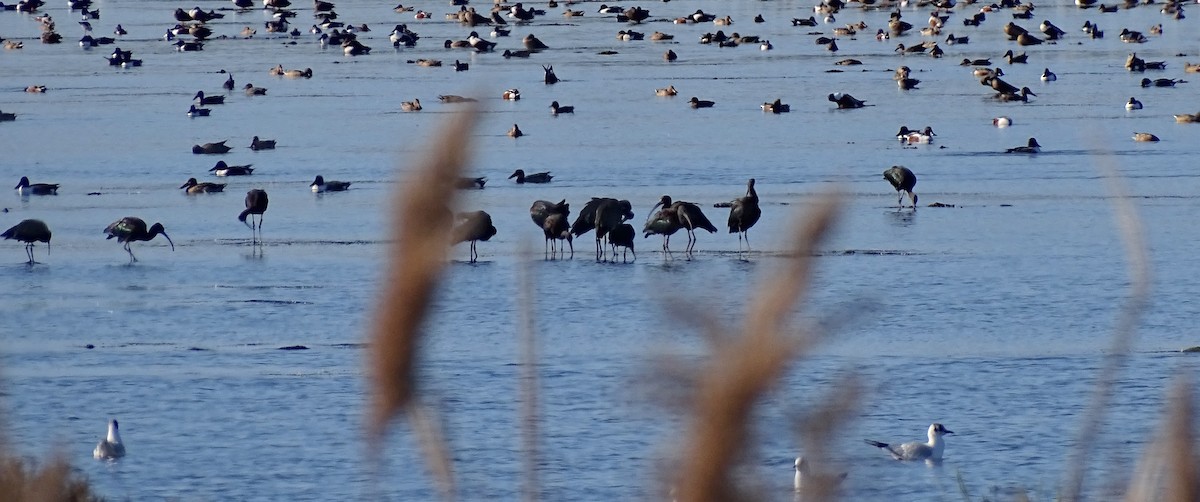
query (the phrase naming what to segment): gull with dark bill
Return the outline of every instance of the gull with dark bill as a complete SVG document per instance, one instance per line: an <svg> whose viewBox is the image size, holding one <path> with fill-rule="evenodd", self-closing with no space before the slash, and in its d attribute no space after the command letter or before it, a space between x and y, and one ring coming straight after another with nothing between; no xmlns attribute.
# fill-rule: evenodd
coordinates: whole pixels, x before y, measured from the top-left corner
<svg viewBox="0 0 1200 502"><path fill-rule="evenodd" d="M939 423L934 423L929 426L927 442L914 441L896 445L870 440L863 440L868 444L888 452L894 459L902 461L925 461L929 463L941 463L945 446L943 436L954 433Z"/></svg>

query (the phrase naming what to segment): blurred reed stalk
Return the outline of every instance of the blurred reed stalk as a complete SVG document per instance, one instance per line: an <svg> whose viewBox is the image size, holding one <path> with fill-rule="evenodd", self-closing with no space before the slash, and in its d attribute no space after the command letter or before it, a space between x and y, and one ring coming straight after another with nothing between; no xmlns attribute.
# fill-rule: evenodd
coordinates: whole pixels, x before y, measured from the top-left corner
<svg viewBox="0 0 1200 502"><path fill-rule="evenodd" d="M522 496L525 501L532 502L539 499L539 478L538 473L539 451L538 437L539 433L538 420L538 358L533 299L534 295L532 274L529 262L534 258L528 241L522 241L518 271L519 294L518 299L518 331L520 335L521 353L520 395L521 401L520 415L522 446L523 481L522 486Z"/></svg>
<svg viewBox="0 0 1200 502"><path fill-rule="evenodd" d="M479 112L472 106L457 114L432 137L438 138L422 162L408 174L395 198L392 222L393 243L383 293L376 313L368 365L371 378L372 404L368 426L370 453L377 466L390 422L402 412L407 416L420 444L428 466L444 500L453 500L455 489L449 448L435 413L421 404L417 369L422 328L446 261L456 193L454 183L469 159L471 133Z"/></svg>
<svg viewBox="0 0 1200 502"><path fill-rule="evenodd" d="M838 198L827 194L809 213L797 219L790 232L793 254L784 261L784 269L772 275L747 304L749 308L740 331L728 337L710 333L715 347L699 377L678 463L679 470L673 477L676 500L683 502L744 500L750 497L740 491L732 472L750 442L750 426L755 406L782 377L791 361L805 353L816 339L810 332L793 333L786 329L786 324L793 307L803 300L810 283L815 251L834 223ZM720 329L712 322L712 329Z"/></svg>
<svg viewBox="0 0 1200 502"><path fill-rule="evenodd" d="M1114 213L1117 229L1124 245L1130 276L1130 291L1128 299L1119 311L1116 325L1114 329L1112 347L1106 355L1097 380L1093 397L1085 413L1074 451L1068 460L1065 483L1059 497L1061 502L1077 502L1082 497L1084 480L1092 443L1099 437L1100 429L1104 421L1104 415L1112 400L1118 373L1125 363L1132 348L1137 323L1149 299L1150 273L1148 254L1141 220L1111 157L1105 157L1096 163L1113 198Z"/></svg>
<svg viewBox="0 0 1200 502"><path fill-rule="evenodd" d="M62 455L55 455L48 463L41 465L11 455L4 451L0 451L0 500L27 502L93 502L104 500L92 493L89 485L86 480L72 472L70 465Z"/></svg>
<svg viewBox="0 0 1200 502"><path fill-rule="evenodd" d="M1196 454L1195 436L1192 430L1195 419L1194 399L1190 378L1178 376L1168 396L1168 411L1161 430L1152 444L1147 446L1131 480L1123 501L1128 502L1194 502L1200 499L1200 458Z"/></svg>

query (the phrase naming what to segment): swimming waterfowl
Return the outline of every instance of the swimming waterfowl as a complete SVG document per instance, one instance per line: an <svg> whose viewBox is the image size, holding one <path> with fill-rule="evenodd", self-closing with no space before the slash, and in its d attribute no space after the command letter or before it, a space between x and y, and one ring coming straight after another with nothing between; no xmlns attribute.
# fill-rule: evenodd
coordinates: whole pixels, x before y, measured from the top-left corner
<svg viewBox="0 0 1200 502"><path fill-rule="evenodd" d="M765 102L760 106L763 111L775 114L785 113L790 112L790 105L782 103L781 99L777 99L772 102Z"/></svg>
<svg viewBox="0 0 1200 502"><path fill-rule="evenodd" d="M0 112L0 122L7 121L14 121L17 116L15 113L10 113Z"/></svg>
<svg viewBox="0 0 1200 502"><path fill-rule="evenodd" d="M1185 67L1184 69L1186 73L1196 73L1200 72L1200 64L1194 64L1185 62Z"/></svg>
<svg viewBox="0 0 1200 502"><path fill-rule="evenodd" d="M650 11L636 6L627 9L620 14L617 15L617 21L620 22L641 23L650 17Z"/></svg>
<svg viewBox="0 0 1200 502"><path fill-rule="evenodd" d="M1048 20L1044 20L1039 27L1040 31L1046 36L1048 40L1057 40L1065 35L1065 31L1058 27Z"/></svg>
<svg viewBox="0 0 1200 502"><path fill-rule="evenodd" d="M623 12L625 8L615 5L601 4L597 12L599 13L614 14L618 14Z"/></svg>
<svg viewBox="0 0 1200 502"><path fill-rule="evenodd" d="M715 105L715 101L705 100L701 100L694 96L689 100L689 104L693 109L706 108L710 108Z"/></svg>
<svg viewBox="0 0 1200 502"><path fill-rule="evenodd" d="M515 179L518 184L532 183L535 184L542 184L551 182L553 176L548 172L544 172L529 174L528 175L521 169L517 169L507 178L511 179Z"/></svg>
<svg viewBox="0 0 1200 502"><path fill-rule="evenodd" d="M296 69L286 70L283 74L283 76L291 78L311 78L313 74L312 68L307 68L303 70Z"/></svg>
<svg viewBox="0 0 1200 502"><path fill-rule="evenodd" d="M1003 28L1003 31L1006 35L1010 41L1015 41L1020 35L1029 33L1025 28L1019 26L1012 22L1008 22Z"/></svg>
<svg viewBox="0 0 1200 502"><path fill-rule="evenodd" d="M917 85L921 82L919 79L908 78L906 75L906 77L897 79L896 81L899 88L905 90L917 89Z"/></svg>
<svg viewBox="0 0 1200 502"><path fill-rule="evenodd" d="M992 119L993 126L1000 128L1005 128L1012 125L1012 121L1009 117L1005 116L1001 116Z"/></svg>
<svg viewBox="0 0 1200 502"><path fill-rule="evenodd" d="M179 52L184 52L199 51L203 50L203 42L199 41L189 41L177 40L174 45Z"/></svg>
<svg viewBox="0 0 1200 502"><path fill-rule="evenodd" d="M675 96L678 94L676 89L671 85L666 88L655 89L656 96L665 97Z"/></svg>
<svg viewBox="0 0 1200 502"><path fill-rule="evenodd" d="M912 206L915 210L918 200L918 196L912 191L917 181L915 174L905 166L894 165L883 172L883 178L889 182L899 194L898 205L903 208L902 204L905 194L909 197L912 203Z"/></svg>
<svg viewBox="0 0 1200 502"><path fill-rule="evenodd" d="M931 144L936 135L930 126L927 126L921 131L910 130L907 126L902 126L896 136L902 144Z"/></svg>
<svg viewBox="0 0 1200 502"><path fill-rule="evenodd" d="M717 18L713 20L714 25L721 26L728 26L733 24L732 17L728 15L722 18Z"/></svg>
<svg viewBox="0 0 1200 502"><path fill-rule="evenodd" d="M118 429L118 420L109 420L106 437L99 442L94 449L93 454L94 458L100 460L106 460L119 458L125 456L126 450L121 439Z"/></svg>
<svg viewBox="0 0 1200 502"><path fill-rule="evenodd" d="M1044 82L1049 82L1056 81L1057 77L1055 73L1051 72L1048 68L1045 68L1041 76L1040 75L1040 80Z"/></svg>
<svg viewBox="0 0 1200 502"><path fill-rule="evenodd" d="M650 35L650 41L662 41L673 40L675 36L656 31Z"/></svg>
<svg viewBox="0 0 1200 502"><path fill-rule="evenodd" d="M525 48L529 50L542 50L550 48L545 44L542 41L532 34L529 34L523 38L522 42Z"/></svg>
<svg viewBox="0 0 1200 502"><path fill-rule="evenodd" d="M12 40L4 40L3 44L3 48L7 50L15 50L23 48L23 42Z"/></svg>
<svg viewBox="0 0 1200 502"><path fill-rule="evenodd" d="M470 42L463 40L448 40L450 39L444 41L444 48L448 49L459 48L470 48L471 46Z"/></svg>
<svg viewBox="0 0 1200 502"><path fill-rule="evenodd" d="M477 99L473 98L456 95L439 95L438 98L440 102L448 104L466 103L477 102Z"/></svg>
<svg viewBox="0 0 1200 502"><path fill-rule="evenodd" d="M351 182L336 181L326 181L322 175L317 175L313 182L309 185L313 192L320 193L331 191L346 191L351 184Z"/></svg>
<svg viewBox="0 0 1200 502"><path fill-rule="evenodd" d="M502 54L505 59L515 57L522 58L527 58L531 56L532 52L528 50L510 50L506 49Z"/></svg>
<svg viewBox="0 0 1200 502"><path fill-rule="evenodd" d="M580 17L584 15L584 11L580 10L570 10L569 8L563 10L563 16L568 18L575 17Z"/></svg>
<svg viewBox="0 0 1200 502"><path fill-rule="evenodd" d="M1173 115L1177 123L1195 123L1200 122L1200 113L1195 114L1177 114Z"/></svg>
<svg viewBox="0 0 1200 502"><path fill-rule="evenodd" d="M1128 30L1127 28L1122 30L1119 36L1121 41L1127 43L1143 43L1147 41L1146 37L1140 32Z"/></svg>
<svg viewBox="0 0 1200 502"><path fill-rule="evenodd" d="M48 89L45 85L30 85L25 88L25 92L30 93L46 93Z"/></svg>
<svg viewBox="0 0 1200 502"><path fill-rule="evenodd" d="M1178 83L1185 83L1185 81L1181 80L1161 78L1152 80L1148 78L1143 78L1141 82L1141 87L1145 88L1148 87L1174 87Z"/></svg>
<svg viewBox="0 0 1200 502"><path fill-rule="evenodd" d="M438 67L442 66L442 60L422 59L418 59L416 60L407 60L407 63L411 64L415 64L422 67Z"/></svg>
<svg viewBox="0 0 1200 502"><path fill-rule="evenodd" d="M57 195L57 191L60 185L58 184L41 183L31 184L28 177L22 176L17 184L14 188L20 195Z"/></svg>
<svg viewBox="0 0 1200 502"><path fill-rule="evenodd" d="M198 91L195 95L193 99L194 101L198 101L198 104L205 105L224 104L225 96L206 96L203 91Z"/></svg>
<svg viewBox="0 0 1200 502"><path fill-rule="evenodd" d="M212 193L223 192L226 184L213 183L207 182L202 183L198 182L196 178L190 178L178 188L185 189L186 194Z"/></svg>
<svg viewBox="0 0 1200 502"><path fill-rule="evenodd" d="M914 441L896 445L870 440L863 440L868 444L879 448L890 454L893 459L901 461L923 461L936 464L942 461L945 444L942 436L954 433L939 423L934 423L929 426L927 434L928 438L927 442Z"/></svg>
<svg viewBox="0 0 1200 502"><path fill-rule="evenodd" d="M1030 137L1026 146L1022 146L1006 149L1004 153L1013 153L1032 154L1039 153L1041 146L1034 137Z"/></svg>
<svg viewBox="0 0 1200 502"><path fill-rule="evenodd" d="M1016 40L1017 44L1021 46L1025 46L1040 45L1044 41L1030 34L1026 33L1021 33L1023 34L1019 34Z"/></svg>
<svg viewBox="0 0 1200 502"><path fill-rule="evenodd" d="M967 36L956 37L952 34L948 34L946 41L949 44L954 45L958 45L965 44L969 43L969 37Z"/></svg>
<svg viewBox="0 0 1200 502"><path fill-rule="evenodd" d="M851 58L840 60L834 63L835 65L840 66L846 66L861 65L864 63L860 60Z"/></svg>
<svg viewBox="0 0 1200 502"><path fill-rule="evenodd" d="M839 109L850 109L865 107L865 101L856 99L849 94L841 93L830 93L827 98L831 102L836 103Z"/></svg>
<svg viewBox="0 0 1200 502"><path fill-rule="evenodd" d="M456 72L467 71L469 70L469 63L460 62L459 60L454 60L453 67Z"/></svg>
<svg viewBox="0 0 1200 502"><path fill-rule="evenodd" d="M1131 97L1125 105L1125 109L1130 111L1143 109L1143 104L1138 100L1134 97Z"/></svg>
<svg viewBox="0 0 1200 502"><path fill-rule="evenodd" d="M669 62L676 61L678 58L677 54L672 50L669 49L664 53L663 58L664 60Z"/></svg>
<svg viewBox="0 0 1200 502"><path fill-rule="evenodd" d="M890 39L890 34L886 32L882 29L878 29L876 36L876 40L881 41L885 41Z"/></svg>
<svg viewBox="0 0 1200 502"><path fill-rule="evenodd" d="M560 106L558 101L553 101L550 106L553 115L574 113L574 106Z"/></svg>
<svg viewBox="0 0 1200 502"><path fill-rule="evenodd" d="M1022 87L1019 92L1011 93L997 93L996 98L1002 101L1011 102L1028 102L1028 96L1038 96L1027 87Z"/></svg>
<svg viewBox="0 0 1200 502"><path fill-rule="evenodd" d="M616 36L617 40L624 41L632 41L643 40L645 36L644 33L638 32L631 30L620 30Z"/></svg>
<svg viewBox="0 0 1200 502"><path fill-rule="evenodd" d="M250 145L249 148L256 151L259 150L275 149L276 145L276 140L261 140L258 136L254 136Z"/></svg>
<svg viewBox="0 0 1200 502"><path fill-rule="evenodd" d="M524 135L523 131L518 127L518 125L514 123L512 127L508 130L507 134L509 137L516 138L520 137Z"/></svg>
<svg viewBox="0 0 1200 502"><path fill-rule="evenodd" d="M987 58L977 59L970 59L964 58L960 64L962 66L989 66L993 63Z"/></svg>
<svg viewBox="0 0 1200 502"><path fill-rule="evenodd" d="M248 96L267 95L267 89L265 88L252 86L254 85L248 82L243 88L244 93Z"/></svg>
<svg viewBox="0 0 1200 502"><path fill-rule="evenodd" d="M926 51L929 48L922 44L907 47L902 43L897 45L895 52L898 52L904 55L922 53Z"/></svg>
<svg viewBox="0 0 1200 502"><path fill-rule="evenodd" d="M405 101L401 103L401 110L407 112L419 111L423 109L420 102L416 97L413 101Z"/></svg>
<svg viewBox="0 0 1200 502"><path fill-rule="evenodd" d="M213 168L208 169L218 177L233 176L252 175L253 171L252 164L232 166L228 165L225 161L221 160L216 163Z"/></svg>
<svg viewBox="0 0 1200 502"><path fill-rule="evenodd" d="M1027 63L1028 56L1024 52L1019 55L1015 55L1012 50L1008 50L1003 56L1008 64L1023 64Z"/></svg>
<svg viewBox="0 0 1200 502"><path fill-rule="evenodd" d="M286 72L281 64L275 67L271 68L268 73L272 76L281 76Z"/></svg>
<svg viewBox="0 0 1200 502"><path fill-rule="evenodd" d="M202 145L194 145L192 148L192 154L224 154L231 150L231 147L225 146L226 140L214 143L206 143Z"/></svg>
<svg viewBox="0 0 1200 502"><path fill-rule="evenodd" d="M370 53L371 47L367 46L356 40L347 40L341 43L344 55L349 56L355 56L366 55Z"/></svg>
<svg viewBox="0 0 1200 502"><path fill-rule="evenodd" d="M462 189L483 189L486 183L487 179L486 177L459 177L455 182L455 188Z"/></svg>
<svg viewBox="0 0 1200 502"><path fill-rule="evenodd" d="M508 100L513 101L521 99L521 95L519 89L514 88L505 90L502 94L502 100Z"/></svg>
<svg viewBox="0 0 1200 502"><path fill-rule="evenodd" d="M199 108L194 105L191 105L187 114L190 117L206 117L210 115L212 109L203 108Z"/></svg>
<svg viewBox="0 0 1200 502"><path fill-rule="evenodd" d="M773 49L773 45L772 44L769 40L764 40L760 45L760 50L764 51L768 51Z"/></svg>
<svg viewBox="0 0 1200 502"><path fill-rule="evenodd" d="M1132 138L1135 142L1156 142L1160 141L1160 138L1153 134L1144 132L1134 132Z"/></svg>

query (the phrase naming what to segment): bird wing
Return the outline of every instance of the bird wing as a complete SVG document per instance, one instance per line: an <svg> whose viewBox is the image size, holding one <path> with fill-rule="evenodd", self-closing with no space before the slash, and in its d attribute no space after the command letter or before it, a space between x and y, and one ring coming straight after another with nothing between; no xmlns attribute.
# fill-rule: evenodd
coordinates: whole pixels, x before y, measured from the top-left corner
<svg viewBox="0 0 1200 502"><path fill-rule="evenodd" d="M140 232L145 232L146 228L145 222L139 218L129 217L125 217L109 225L104 232L108 235L108 239L116 237L121 242L126 241L130 235Z"/></svg>
<svg viewBox="0 0 1200 502"><path fill-rule="evenodd" d="M532 205L530 209L530 215L533 222L540 227L544 226L544 224L548 216L552 213L551 209L554 205L553 203L543 200L537 200Z"/></svg>
<svg viewBox="0 0 1200 502"><path fill-rule="evenodd" d="M890 168L883 173L883 177L890 182L893 187L898 191L901 189L901 182L902 174L898 168Z"/></svg>
<svg viewBox="0 0 1200 502"><path fill-rule="evenodd" d="M582 209L571 227L571 234L575 236L579 236L595 228L595 217L598 207L605 201L614 199L598 198L592 198Z"/></svg>
<svg viewBox="0 0 1200 502"><path fill-rule="evenodd" d="M930 458L933 452L932 448L923 442L913 442L901 444L898 449L900 455L898 459L903 460L924 460ZM893 451L893 456L897 453Z"/></svg>
<svg viewBox="0 0 1200 502"><path fill-rule="evenodd" d="M717 229L703 213L700 207L694 203L686 202L677 205L677 217L684 226L692 229L701 228L713 233L717 232Z"/></svg>
<svg viewBox="0 0 1200 502"><path fill-rule="evenodd" d="M902 451L897 450L887 443L880 442L867 439L863 441L872 446L874 446L888 452L894 459L899 460L904 460Z"/></svg>

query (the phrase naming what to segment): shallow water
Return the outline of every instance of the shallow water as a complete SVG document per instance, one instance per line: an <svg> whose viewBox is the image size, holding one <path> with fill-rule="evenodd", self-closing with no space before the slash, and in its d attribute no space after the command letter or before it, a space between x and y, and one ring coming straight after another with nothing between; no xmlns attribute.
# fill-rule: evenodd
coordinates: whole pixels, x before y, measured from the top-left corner
<svg viewBox="0 0 1200 502"><path fill-rule="evenodd" d="M1123 66L1128 51L1170 66L1143 76L1178 78L1200 39L1192 18L1174 22L1150 6L1107 15L1061 2L1038 6L1028 29L1049 18L1069 33L1060 44L1029 47L1030 65L1003 65L1005 12L992 14L981 28L962 28L963 7L956 10L945 32L971 36L970 45L942 45L946 58L898 57L892 48L922 37L840 39L836 56L810 41L834 25L794 29L787 20L811 13L810 3L686 1L648 5L656 20L633 29L675 34L675 42L619 42L614 35L626 26L595 14L597 3L579 4L586 16L563 21L557 10L499 41L501 51L533 32L553 48L524 61L442 48L440 40L464 38L470 29L443 20L444 2L414 4L436 15L420 22L380 4L342 0L340 18L374 28L360 37L374 52L354 59L303 38L265 36L262 11L234 13L211 25L218 35L235 36L245 24L259 27L255 38L212 40L202 52L179 53L159 38L177 5L140 1L102 1L95 34L106 36L118 21L131 33L118 44L146 62L140 69L112 68L100 58L112 49L40 44L32 15L0 12L0 36L26 40L25 49L0 53L0 110L19 113L3 130L2 179L62 183L60 196L6 199L0 226L39 217L55 231L50 253L37 246L38 266L24 266L18 244L8 242L0 279L10 284L0 310L10 322L1 339L6 427L14 447L30 455L60 448L104 496L120 499L430 499L435 493L405 426L387 442L387 468L372 482L362 437L364 343L386 254L389 198L455 107L437 102L438 94L476 94L485 102L470 172L490 178L486 190L464 192L463 207L491 212L500 234L480 246L480 263L467 264L465 246L454 249L426 342L424 380L451 436L461 499L515 498L519 492L517 277L523 245L533 250L542 427L540 470L544 499L659 499L658 476L683 427L660 362L670 355L698 365L705 347L697 323L665 312L679 303L735 326L760 280L779 268L788 223L824 191L844 192L838 228L822 249L815 289L797 318L829 328L828 340L795 367L762 407L754 454L768 499L790 499L791 459L805 451L794 421L839 389L842 375L857 373L868 391L854 416L835 432L832 464L850 472L844 490L850 500L957 499L959 472L975 495L1024 488L1049 499L1057 486L1130 283L1111 193L1099 167L1115 168L1142 218L1154 273L1152 294L1102 436L1095 439L1089 487L1102 500L1126 478L1161 413L1166 384L1176 372L1195 373L1190 356L1173 352L1195 344L1193 226L1198 180L1192 161L1199 129L1170 115L1195 112L1196 84L1144 90ZM534 199L569 200L578 211L592 195L630 199L639 222L663 193L702 204L718 225L725 214L708 206L741 195L748 177L756 177L765 215L750 235L756 253L741 261L732 234L701 235L695 259L662 257L658 238L640 239L634 264L595 263L585 235L573 260L541 261L527 209ZM896 463L860 440L917 440L934 420L955 431L940 469ZM663 22L698 9L735 18L732 30L771 39L773 51L698 45L698 36L719 27ZM126 214L163 222L178 248L173 253L163 240L135 244L136 265L100 229ZM991 56L1013 82L1039 94L1028 104L996 102L957 60ZM270 92L252 99L236 91L206 119L183 115L196 89L219 95L222 68ZM896 211L894 193L879 174L894 163L914 169L922 204L940 202L957 207ZM249 188L265 188L272 196L260 249L235 217ZM119 418L130 456L110 465L89 456L109 417ZM900 125L935 128L936 143L906 149L892 137ZM395 51L387 42L388 27L402 21L424 37L417 48ZM175 187L190 176L229 184L226 193L188 197ZM1166 33L1134 48L1117 40L1121 26L1143 31L1161 21ZM315 195L306 187L316 174L355 183L346 193ZM519 186L504 178L515 168L556 174L548 186ZM46 7L69 43L78 36L75 15L58 3ZM837 15L837 25L865 20L872 34L888 14L851 8ZM256 167L252 177L214 178L206 170L219 160ZM405 64L415 58L469 61L467 73ZM899 64L911 67L921 89L900 92L890 77ZM235 150L223 156L189 154L191 145L228 139ZM874 106L838 111L824 97L846 91ZM311 80L268 77L274 65L313 68ZM1045 147L1036 157L1001 154L1032 135ZM778 97L793 107L788 115L764 115L757 106ZM253 135L279 140L278 150L254 152L245 147ZM1078 28L1087 18L1099 22L1107 38L1087 40ZM713 109L691 110L684 102L692 95L718 102ZM553 64L562 82L543 86L541 64ZM574 116L550 116L551 100L577 107ZM928 9L905 8L905 19L922 27ZM1133 143L1133 131L1153 131L1162 143ZM425 110L402 114L399 102L420 98ZM651 92L670 83L682 94L662 99ZM515 121L528 135L515 141L503 134ZM505 103L499 93L519 87L524 99ZM1057 83L1038 82L1043 66L1059 74ZM1131 94L1146 104L1144 111L1123 110ZM44 96L19 91L31 83L50 87ZM990 126L999 114L1014 118L1010 129ZM862 67L832 66L846 56L863 60ZM660 59L668 47L681 55L675 64ZM304 30L310 14L301 8L296 26ZM226 2L203 1L202 9L224 9Z"/></svg>

